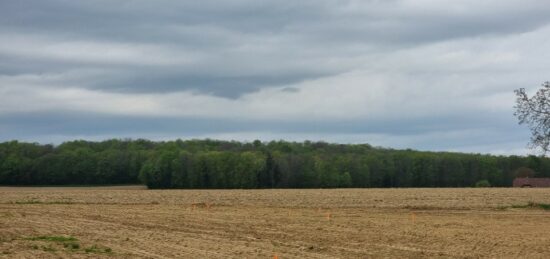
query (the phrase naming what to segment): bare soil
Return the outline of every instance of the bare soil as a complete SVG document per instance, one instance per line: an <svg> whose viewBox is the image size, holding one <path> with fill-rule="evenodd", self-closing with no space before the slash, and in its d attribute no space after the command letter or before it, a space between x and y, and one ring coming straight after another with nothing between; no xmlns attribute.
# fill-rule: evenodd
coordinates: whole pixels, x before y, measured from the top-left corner
<svg viewBox="0 0 550 259"><path fill-rule="evenodd" d="M550 204L550 189L489 188L483 189L464 188L448 189L335 189L285 190L146 190L141 187L63 188L58 187L30 188L0 187L0 258L98 258L107 257L130 258L284 258L410 258L429 257L476 258L480 257L503 258L550 258L550 211L525 205L530 203Z"/></svg>

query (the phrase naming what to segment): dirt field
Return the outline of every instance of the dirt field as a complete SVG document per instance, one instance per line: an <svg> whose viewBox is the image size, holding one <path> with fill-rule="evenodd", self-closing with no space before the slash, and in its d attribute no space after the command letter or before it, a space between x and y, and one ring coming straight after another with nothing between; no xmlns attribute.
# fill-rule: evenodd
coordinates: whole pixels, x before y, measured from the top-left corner
<svg viewBox="0 0 550 259"><path fill-rule="evenodd" d="M525 206L530 202L537 204L550 204L550 189L368 189L304 190L145 190L140 187L106 188L20 188L0 187L0 258L69 258L80 257L93 258L104 257L137 258L280 258L324 258L435 257L550 258L550 210L544 210L543 205Z"/></svg>

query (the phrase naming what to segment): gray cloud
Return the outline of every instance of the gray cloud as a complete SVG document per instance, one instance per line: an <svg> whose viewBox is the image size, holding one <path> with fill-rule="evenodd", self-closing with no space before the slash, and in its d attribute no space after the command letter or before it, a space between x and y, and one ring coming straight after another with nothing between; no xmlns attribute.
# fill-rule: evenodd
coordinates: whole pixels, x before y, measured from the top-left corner
<svg viewBox="0 0 550 259"><path fill-rule="evenodd" d="M190 89L232 97L267 86L278 86L341 73L363 63L361 57L404 48L420 44L463 38L527 32L547 24L550 6L539 1L511 4L496 2L492 4L447 4L438 2L423 6L404 1L325 1L281 2L233 1L220 3L216 1L182 1L175 3L171 1L123 1L115 7L108 1L6 1L1 4L0 31L5 33L7 39L2 39L13 49L0 50L0 55L10 57L0 63L0 73L8 74L36 72L41 73L55 72L75 67L94 68L106 68L105 80L82 82L81 86L104 90L144 92L153 89L172 91ZM19 44L12 39L14 34L19 36L19 40L32 42L14 54L14 50Z"/></svg>
<svg viewBox="0 0 550 259"><path fill-rule="evenodd" d="M0 1L0 129L3 139L69 139L76 136L177 136L178 131L187 136L211 136L245 139L253 137L306 139L308 135L335 141L364 142L372 141L397 147L496 152L500 150L523 150L520 139L527 141L526 131L516 125L512 114L513 88L536 86L546 80L550 49L544 43L550 38L550 4L539 0L517 1L344 1L166 1L83 1L50 0L46 1Z"/></svg>

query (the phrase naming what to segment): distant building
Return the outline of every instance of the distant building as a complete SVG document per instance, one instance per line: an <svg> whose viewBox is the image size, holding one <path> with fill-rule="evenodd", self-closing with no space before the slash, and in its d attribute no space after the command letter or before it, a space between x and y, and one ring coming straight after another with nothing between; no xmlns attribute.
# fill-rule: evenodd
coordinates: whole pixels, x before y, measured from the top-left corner
<svg viewBox="0 0 550 259"><path fill-rule="evenodd" d="M530 178L526 177L524 178L515 178L513 182L513 187L550 187L550 178Z"/></svg>

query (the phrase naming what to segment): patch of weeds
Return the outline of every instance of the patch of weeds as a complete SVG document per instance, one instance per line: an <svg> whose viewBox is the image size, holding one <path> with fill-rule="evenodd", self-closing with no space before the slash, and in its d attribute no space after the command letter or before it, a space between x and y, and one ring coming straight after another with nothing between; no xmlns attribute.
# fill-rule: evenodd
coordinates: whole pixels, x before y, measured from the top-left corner
<svg viewBox="0 0 550 259"><path fill-rule="evenodd" d="M26 240L37 241L48 242L52 242L58 245L58 246L62 245L65 249L68 249L72 251L76 251L80 249L80 244L78 243L78 239L75 238L70 236L36 236L38 237L33 237L25 238ZM56 251L56 248L54 247L51 244L47 246L43 246L40 248L44 251L52 252ZM34 249L38 249L38 245L35 244L31 246Z"/></svg>
<svg viewBox="0 0 550 259"><path fill-rule="evenodd" d="M97 248L94 244L93 246L86 248L83 250L87 253L93 253L99 250Z"/></svg>
<svg viewBox="0 0 550 259"><path fill-rule="evenodd" d="M545 210L550 210L550 204L540 203L530 202L526 205L530 208L537 208Z"/></svg>
<svg viewBox="0 0 550 259"><path fill-rule="evenodd" d="M75 204L74 202L70 201L63 201L65 200L57 201L49 201L31 200L25 200L21 201L16 201L12 203L20 205L31 204Z"/></svg>
<svg viewBox="0 0 550 259"><path fill-rule="evenodd" d="M64 247L72 250L76 250L80 249L80 244L75 242L71 242L69 243L64 243L63 245Z"/></svg>
<svg viewBox="0 0 550 259"><path fill-rule="evenodd" d="M61 242L74 242L79 240L75 238L70 236L66 237L67 236L37 236L39 237L34 237L26 238L26 240L38 241L42 241Z"/></svg>
<svg viewBox="0 0 550 259"><path fill-rule="evenodd" d="M44 202L37 200L26 200L22 201L15 201L15 204L41 204Z"/></svg>
<svg viewBox="0 0 550 259"><path fill-rule="evenodd" d="M537 206L542 209L545 210L550 210L550 204L548 204L538 203Z"/></svg>
<svg viewBox="0 0 550 259"><path fill-rule="evenodd" d="M42 250L48 252L53 252L57 251L55 248L50 245L46 246L42 246Z"/></svg>
<svg viewBox="0 0 550 259"><path fill-rule="evenodd" d="M524 205L519 205L503 206L497 207L497 209L501 209L503 210L508 208L519 209L535 209L550 210L550 204L530 202Z"/></svg>
<svg viewBox="0 0 550 259"><path fill-rule="evenodd" d="M112 253L112 249L108 247L101 247L96 245L92 245L92 246L86 248L83 250L87 253L105 253L109 254Z"/></svg>
<svg viewBox="0 0 550 259"><path fill-rule="evenodd" d="M29 237L24 239L26 240L48 242L52 242L57 246L55 247L50 244L47 246L38 246L37 244L33 244L30 248L37 249L41 249L44 251L53 252L57 251L56 248L63 249L66 251L77 252L82 251L86 253L107 254L113 254L112 248L95 245L88 247L82 249L78 239L74 237L70 236L39 236L35 237Z"/></svg>

